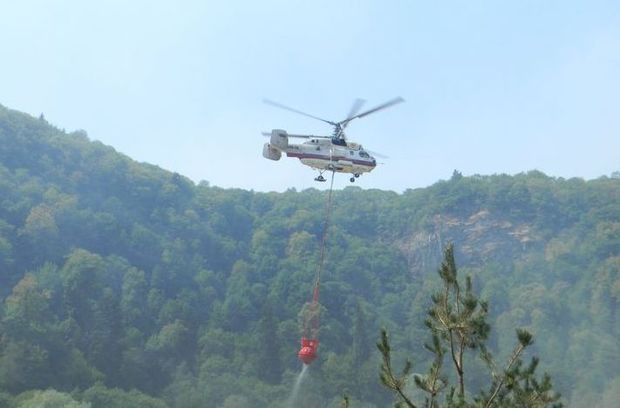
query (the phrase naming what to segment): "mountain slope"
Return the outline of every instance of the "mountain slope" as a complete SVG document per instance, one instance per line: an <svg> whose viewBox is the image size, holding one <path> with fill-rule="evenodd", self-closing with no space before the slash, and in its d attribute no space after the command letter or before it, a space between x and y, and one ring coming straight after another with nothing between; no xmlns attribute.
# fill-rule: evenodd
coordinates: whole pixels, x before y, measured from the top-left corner
<svg viewBox="0 0 620 408"><path fill-rule="evenodd" d="M0 391L15 395L30 389L79 390L78 397L91 402L111 391L105 388L137 389L173 406L275 406L286 401L289 386L299 366L295 356L299 336L297 314L308 299L317 259L326 193L315 190L260 193L195 185L188 179L151 165L138 163L100 143L90 141L84 132L65 133L40 120L0 106L0 299L2 303L0 334ZM381 325L390 328L399 355L412 355L420 365L430 357L420 347L426 339L423 323L443 245L454 241L461 272L473 275L476 287L490 300L495 350L502 356L512 347L515 326L529 327L535 334L535 349L571 407L595 406L618 389L620 358L616 348L620 330L620 179L601 178L593 181L554 179L540 173L463 177L457 171L450 180L400 194L349 187L336 193L327 264L321 293L323 306L320 359L312 365L306 399L321 407L334 403L345 389L371 406L384 406L390 398L378 385L374 343Z"/></svg>

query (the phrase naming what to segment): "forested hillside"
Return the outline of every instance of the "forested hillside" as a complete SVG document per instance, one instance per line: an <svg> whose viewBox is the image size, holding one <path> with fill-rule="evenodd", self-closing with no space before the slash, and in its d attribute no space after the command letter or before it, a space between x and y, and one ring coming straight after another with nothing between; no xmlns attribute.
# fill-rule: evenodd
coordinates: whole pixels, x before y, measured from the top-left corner
<svg viewBox="0 0 620 408"><path fill-rule="evenodd" d="M318 257L326 193L316 190L263 193L213 187L129 158L100 143L90 141L84 131L66 133L37 118L0 107L0 406L27 407L47 398L65 401L64 407L284 407L300 364L296 357L299 339L298 313L309 298ZM456 170L450 179L426 188L397 193L351 187L334 192L333 220L322 287L321 347L302 392L308 407L338 406L343 391L352 397L351 407L389 407L393 397L378 384L379 356L375 348L381 326L389 328L397 358L424 362L431 358L422 346L428 339L423 323L433 290L439 285L436 273L445 243L454 242L461 272L472 276L475 288L490 302L493 353L506 357L514 343L514 327L525 327L535 335L531 352L541 356L541 369L549 372L567 407L617 407L620 387L620 179L604 177L594 180L552 178L534 170L523 174L462 177Z"/></svg>

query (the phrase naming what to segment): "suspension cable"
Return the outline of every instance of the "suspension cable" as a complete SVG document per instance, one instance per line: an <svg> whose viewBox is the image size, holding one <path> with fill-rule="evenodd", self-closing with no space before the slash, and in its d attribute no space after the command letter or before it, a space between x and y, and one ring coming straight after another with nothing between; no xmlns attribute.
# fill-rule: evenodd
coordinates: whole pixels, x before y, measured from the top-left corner
<svg viewBox="0 0 620 408"><path fill-rule="evenodd" d="M318 302L319 290L321 275L324 269L325 258L326 254L326 247L329 227L331 215L332 203L332 196L334 179L335 175L335 171L332 172L325 212L325 216L322 234L320 256L316 277L315 285L313 293L313 301Z"/></svg>

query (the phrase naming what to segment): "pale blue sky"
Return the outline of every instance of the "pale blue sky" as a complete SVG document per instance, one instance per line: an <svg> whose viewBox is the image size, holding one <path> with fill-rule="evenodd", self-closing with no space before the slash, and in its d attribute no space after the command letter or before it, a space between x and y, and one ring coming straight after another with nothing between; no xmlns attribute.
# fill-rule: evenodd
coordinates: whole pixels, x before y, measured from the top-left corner
<svg viewBox="0 0 620 408"><path fill-rule="evenodd" d="M595 178L620 169L620 1L388 1L144 1L24 0L0 3L0 104L38 116L42 111L50 122L66 130L84 129L91 136L140 161L145 161L214 185L263 191L316 186L313 171L291 158L275 162L262 159L263 132L279 127L295 133L327 134L332 130L321 122L265 105L261 100L266 97L330 120L344 119L354 98L366 98L368 108L399 95L407 101L390 109L352 122L348 129L349 139L389 156L384 165L363 176L356 185L397 191L424 186L449 177L455 168L466 175L522 172L536 168L552 176ZM339 188L349 184L343 175L335 182Z"/></svg>

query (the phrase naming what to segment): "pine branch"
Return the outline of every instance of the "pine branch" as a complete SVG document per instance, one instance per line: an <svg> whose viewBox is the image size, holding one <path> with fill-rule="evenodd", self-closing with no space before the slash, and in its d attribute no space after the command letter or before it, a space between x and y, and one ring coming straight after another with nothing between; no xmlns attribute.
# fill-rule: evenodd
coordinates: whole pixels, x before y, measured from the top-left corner
<svg viewBox="0 0 620 408"><path fill-rule="evenodd" d="M382 354L383 362L381 366L380 378L384 386L396 392L402 400L402 403L396 404L401 407L404 402L408 408L418 408L407 396L404 392L404 387L406 383L406 379L410 372L412 366L411 362L407 360L401 376L397 378L393 373L391 361L391 349L386 328L381 330L381 341L377 343L377 347Z"/></svg>
<svg viewBox="0 0 620 408"><path fill-rule="evenodd" d="M507 377L507 373L508 373L523 351L527 347L532 344L532 335L524 329L517 329L517 335L519 343L514 349L512 354L504 371L504 374L497 383L495 388L484 407L487 408L491 407L494 400L496 398L503 387Z"/></svg>

